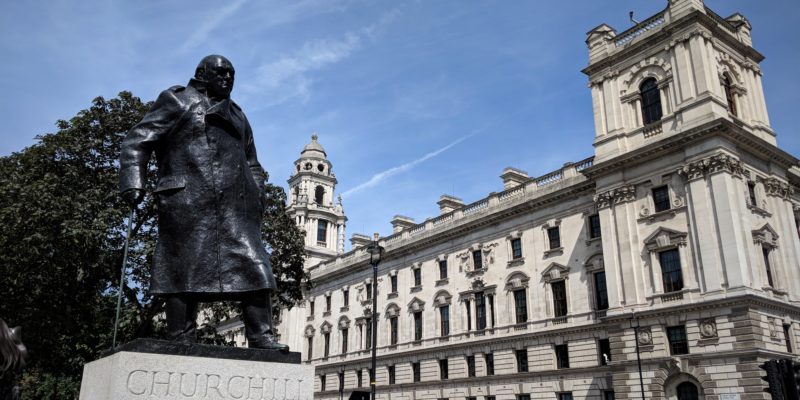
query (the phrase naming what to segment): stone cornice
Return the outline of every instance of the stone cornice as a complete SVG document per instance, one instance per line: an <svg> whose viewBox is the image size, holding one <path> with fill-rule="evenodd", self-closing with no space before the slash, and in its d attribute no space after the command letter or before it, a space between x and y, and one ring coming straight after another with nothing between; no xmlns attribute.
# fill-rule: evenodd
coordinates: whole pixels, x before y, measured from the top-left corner
<svg viewBox="0 0 800 400"><path fill-rule="evenodd" d="M724 118L714 120L649 144L621 155L595 164L581 172L591 178L595 178L646 162L682 148L693 143L716 136L721 136L731 140L744 149L758 156L771 161L784 168L789 168L793 166L797 166L800 162L797 158L747 131L743 128Z"/></svg>
<svg viewBox="0 0 800 400"><path fill-rule="evenodd" d="M787 183L783 181L773 177L765 178L760 180L764 184L765 191L768 196L772 196L784 199L789 199L790 195L794 194L794 188Z"/></svg>
<svg viewBox="0 0 800 400"><path fill-rule="evenodd" d="M667 47L674 46L674 42L681 40L687 40L696 35L703 34L698 30L687 33L670 41L676 32L692 24L696 23L709 30L714 38L732 47L748 58L758 62L763 60L764 56L753 48L741 42L730 32L718 26L717 22L711 17L699 11L695 11L683 17L664 26L661 30L654 33L645 40L639 41L630 46L617 51L609 56L586 67L582 72L592 78L595 74L599 74L626 60L642 58L633 55L651 48Z"/></svg>
<svg viewBox="0 0 800 400"><path fill-rule="evenodd" d="M726 172L737 177L742 177L744 173L742 163L736 158L728 154L720 153L702 159L690 162L678 168L677 173L683 176L688 180L692 180L699 179L712 174L720 172Z"/></svg>

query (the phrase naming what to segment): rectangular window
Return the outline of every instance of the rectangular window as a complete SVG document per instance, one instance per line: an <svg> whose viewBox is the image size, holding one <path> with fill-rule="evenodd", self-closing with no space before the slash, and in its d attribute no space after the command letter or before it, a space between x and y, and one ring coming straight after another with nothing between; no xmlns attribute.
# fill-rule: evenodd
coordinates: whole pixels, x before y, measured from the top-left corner
<svg viewBox="0 0 800 400"><path fill-rule="evenodd" d="M320 383L321 391L325 391L326 389L326 374L325 376L324 374L319 376L320 380Z"/></svg>
<svg viewBox="0 0 800 400"><path fill-rule="evenodd" d="M317 243L320 244L326 244L327 240L326 241L327 233L327 221L323 220L318 220L317 233Z"/></svg>
<svg viewBox="0 0 800 400"><path fill-rule="evenodd" d="M789 324L783 324L783 329L785 341L787 352L792 353L793 353L793 349L791 339L791 325ZM800 380L798 380L799 385L800 384Z"/></svg>
<svg viewBox="0 0 800 400"><path fill-rule="evenodd" d="M687 340L686 331L684 326L677 326L673 327L667 327L667 336L669 344L670 350L670 354L673 355L689 354L688 344Z"/></svg>
<svg viewBox="0 0 800 400"><path fill-rule="evenodd" d="M487 353L488 354L485 354L486 372L486 376L490 376L494 375L494 362L493 353Z"/></svg>
<svg viewBox="0 0 800 400"><path fill-rule="evenodd" d="M530 395L528 394L517 394L516 396L516 400L530 400Z"/></svg>
<svg viewBox="0 0 800 400"><path fill-rule="evenodd" d="M606 283L606 276L604 271L600 271L595 273L594 274L594 284L595 288L596 308L598 310L605 310L609 308L608 299L608 295Z"/></svg>
<svg viewBox="0 0 800 400"><path fill-rule="evenodd" d="M466 308L467 318L467 331L470 331L472 328L472 320L471 307L471 303L469 300L465 300L464 303Z"/></svg>
<svg viewBox="0 0 800 400"><path fill-rule="evenodd" d="M487 400L496 400L496 396L485 396L484 399Z"/></svg>
<svg viewBox="0 0 800 400"><path fill-rule="evenodd" d="M485 297L482 291L475 294L476 316L476 330L482 330L486 328L486 310Z"/></svg>
<svg viewBox="0 0 800 400"><path fill-rule="evenodd" d="M366 318L365 321L365 349L370 349L372 344L372 325L371 318Z"/></svg>
<svg viewBox="0 0 800 400"><path fill-rule="evenodd" d="M467 365L467 369L468 377L472 377L476 376L475 359L474 355L470 355L466 357Z"/></svg>
<svg viewBox="0 0 800 400"><path fill-rule="evenodd" d="M774 283L773 278L771 265L769 256L770 252L770 248L766 247L767 246L762 246L762 252L765 268L767 279L768 284L770 287L774 287Z"/></svg>
<svg viewBox="0 0 800 400"><path fill-rule="evenodd" d="M393 345L397 344L398 340L398 317L391 317L390 319L389 317L390 327L390 344Z"/></svg>
<svg viewBox="0 0 800 400"><path fill-rule="evenodd" d="M327 295L325 296L326 306L326 311L329 312L331 311L331 295Z"/></svg>
<svg viewBox="0 0 800 400"><path fill-rule="evenodd" d="M421 286L421 268L415 268L414 270L413 268L414 285L417 286Z"/></svg>
<svg viewBox="0 0 800 400"><path fill-rule="evenodd" d="M307 360L311 360L313 356L313 337L308 337L307 340Z"/></svg>
<svg viewBox="0 0 800 400"><path fill-rule="evenodd" d="M395 275L391 275L390 278L391 289L391 293L397 293L398 288L397 281L397 276Z"/></svg>
<svg viewBox="0 0 800 400"><path fill-rule="evenodd" d="M356 370L357 386L359 388L363 387L362 370L360 369L358 370Z"/></svg>
<svg viewBox="0 0 800 400"><path fill-rule="evenodd" d="M474 270L479 270L483 269L483 265L482 254L481 250L476 250L472 252L473 263L474 265Z"/></svg>
<svg viewBox="0 0 800 400"><path fill-rule="evenodd" d="M548 227L547 232L549 244L549 249L551 250L556 249L561 247L560 230L558 226L550 228Z"/></svg>
<svg viewBox="0 0 800 400"><path fill-rule="evenodd" d="M562 281L555 281L551 283L551 287L553 295L554 309L554 317L561 317L567 315L567 298L566 294L565 281L561 280Z"/></svg>
<svg viewBox="0 0 800 400"><path fill-rule="evenodd" d="M415 333L414 336L414 340L418 341L422 339L422 312L415 312L414 314L413 312L414 325L414 329Z"/></svg>
<svg viewBox="0 0 800 400"><path fill-rule="evenodd" d="M393 365L391 365L387 367L388 379L390 385L395 384L395 366Z"/></svg>
<svg viewBox="0 0 800 400"><path fill-rule="evenodd" d="M342 349L341 353L345 355L348 351L348 338L349 328L343 328L342 330L341 328L342 344Z"/></svg>
<svg viewBox="0 0 800 400"><path fill-rule="evenodd" d="M610 343L609 339L599 339L598 342L599 357L600 361L600 365L608 365L612 360L611 356Z"/></svg>
<svg viewBox="0 0 800 400"><path fill-rule="evenodd" d="M447 279L448 277L448 267L447 260L441 260L438 262L439 270L439 279Z"/></svg>
<svg viewBox="0 0 800 400"><path fill-rule="evenodd" d="M487 296L490 313L492 327L494 327L496 322L494 304L494 295L492 294L487 295Z"/></svg>
<svg viewBox="0 0 800 400"><path fill-rule="evenodd" d="M518 324L527 322L528 318L527 311L527 306L526 291L527 290L523 289L513 291L514 296L516 316L516 323Z"/></svg>
<svg viewBox="0 0 800 400"><path fill-rule="evenodd" d="M367 300L371 300L372 298L373 291L372 288L372 283L366 283L365 286L366 296L365 296Z"/></svg>
<svg viewBox="0 0 800 400"><path fill-rule="evenodd" d="M682 271L680 262L680 258L678 249L671 249L665 251L659 252L659 259L662 271L662 278L664 290L665 293L679 291L683 289Z"/></svg>
<svg viewBox="0 0 800 400"><path fill-rule="evenodd" d="M324 333L324 357L328 358L330 351L330 334L331 333L328 332Z"/></svg>
<svg viewBox="0 0 800 400"><path fill-rule="evenodd" d="M588 220L589 224L589 237L592 239L601 237L601 232L600 219L598 214L594 214L589 216Z"/></svg>
<svg viewBox="0 0 800 400"><path fill-rule="evenodd" d="M522 250L521 240L520 238L516 238L511 240L512 258L515 259L519 259L523 257Z"/></svg>
<svg viewBox="0 0 800 400"><path fill-rule="evenodd" d="M343 371L340 371L338 374L338 378L339 390L340 392L343 391L344 387L344 376L345 376Z"/></svg>
<svg viewBox="0 0 800 400"><path fill-rule="evenodd" d="M670 203L668 187L666 186L661 186L652 190L652 194L653 198L655 212L659 212L671 209Z"/></svg>
<svg viewBox="0 0 800 400"><path fill-rule="evenodd" d="M449 375L449 370L448 359L441 359L439 361L440 375L440 379L444 380L448 379Z"/></svg>
<svg viewBox="0 0 800 400"><path fill-rule="evenodd" d="M753 206L758 206L755 190L756 186L755 182L749 182L747 183L749 199L749 204Z"/></svg>
<svg viewBox="0 0 800 400"><path fill-rule="evenodd" d="M615 395L614 391L604 391L604 395L603 400L615 400Z"/></svg>
<svg viewBox="0 0 800 400"><path fill-rule="evenodd" d="M449 336L449 305L446 305L439 308L440 314L440 332L441 336Z"/></svg>
<svg viewBox="0 0 800 400"><path fill-rule="evenodd" d="M558 393L558 400L573 400L573 396L571 392L565 392L561 393Z"/></svg>
<svg viewBox="0 0 800 400"><path fill-rule="evenodd" d="M517 372L528 372L528 358L527 349L515 350L517 366Z"/></svg>
<svg viewBox="0 0 800 400"><path fill-rule="evenodd" d="M315 313L315 302L312 298L310 301L309 299L309 316L313 318Z"/></svg>
<svg viewBox="0 0 800 400"><path fill-rule="evenodd" d="M412 364L412 368L413 382L420 382L420 362L413 362Z"/></svg>
<svg viewBox="0 0 800 400"><path fill-rule="evenodd" d="M569 359L569 353L567 344L563 344L555 346L555 351L557 366L558 369L570 368Z"/></svg>
<svg viewBox="0 0 800 400"><path fill-rule="evenodd" d="M343 289L343 306L345 307L349 307L349 289L345 289L344 291Z"/></svg>

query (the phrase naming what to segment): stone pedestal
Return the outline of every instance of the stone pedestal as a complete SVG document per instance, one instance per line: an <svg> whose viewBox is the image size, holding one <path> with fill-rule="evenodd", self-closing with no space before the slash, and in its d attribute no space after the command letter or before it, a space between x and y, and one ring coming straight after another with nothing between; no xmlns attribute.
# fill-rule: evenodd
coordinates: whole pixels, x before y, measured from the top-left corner
<svg viewBox="0 0 800 400"><path fill-rule="evenodd" d="M300 353L202 345L193 345L148 339L139 339L121 346L100 359L85 365L80 394L80 400L197 399L222 399L313 400L314 366L300 364Z"/></svg>

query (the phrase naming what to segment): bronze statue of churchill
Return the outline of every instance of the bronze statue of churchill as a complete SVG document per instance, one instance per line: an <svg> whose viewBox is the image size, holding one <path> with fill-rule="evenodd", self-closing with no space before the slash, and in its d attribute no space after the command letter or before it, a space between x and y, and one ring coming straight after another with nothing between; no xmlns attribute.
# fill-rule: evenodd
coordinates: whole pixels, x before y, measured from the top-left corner
<svg viewBox="0 0 800 400"><path fill-rule="evenodd" d="M153 259L150 293L165 297L168 333L171 339L190 342L195 340L198 301L241 300L246 334L250 347L284 349L274 338L270 293L276 286L268 255L262 242L260 229L263 210L265 173L257 159L252 130L241 108L230 99L235 70L229 60L219 55L211 55L202 59L187 86L174 86L162 92L142 120L128 132L122 144L120 160L121 196L133 206L143 199L147 164L152 154L156 157L158 179L154 193L158 216L158 241Z"/></svg>

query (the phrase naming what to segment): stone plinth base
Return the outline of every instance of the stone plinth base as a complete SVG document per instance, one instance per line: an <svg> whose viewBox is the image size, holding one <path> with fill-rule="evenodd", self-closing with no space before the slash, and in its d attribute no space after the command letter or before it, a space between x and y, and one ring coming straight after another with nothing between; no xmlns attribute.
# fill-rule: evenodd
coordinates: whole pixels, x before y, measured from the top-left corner
<svg viewBox="0 0 800 400"><path fill-rule="evenodd" d="M122 346L98 360L85 365L82 379L80 400L199 399L226 399L311 400L313 396L314 366L300 364L300 353L200 345L191 345L148 339L139 339Z"/></svg>

